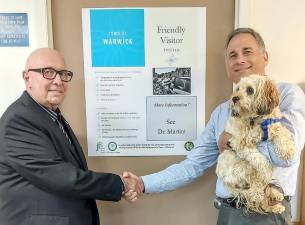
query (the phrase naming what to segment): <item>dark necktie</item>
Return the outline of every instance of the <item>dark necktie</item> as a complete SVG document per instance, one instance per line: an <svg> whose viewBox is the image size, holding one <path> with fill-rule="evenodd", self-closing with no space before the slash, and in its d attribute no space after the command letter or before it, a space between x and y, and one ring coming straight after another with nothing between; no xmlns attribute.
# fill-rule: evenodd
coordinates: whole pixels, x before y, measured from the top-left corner
<svg viewBox="0 0 305 225"><path fill-rule="evenodd" d="M73 156L76 160L81 168L83 168L83 166L81 158L79 154L75 148L75 146L73 145L69 135L68 135L67 131L68 129L66 125L66 122L60 113L61 112L57 113L57 119L56 121L60 129L70 144L72 148L70 150Z"/></svg>
<svg viewBox="0 0 305 225"><path fill-rule="evenodd" d="M57 117L57 122L60 129L70 144L72 145L72 143L69 136L66 131L64 125L65 122L60 113L59 113Z"/></svg>

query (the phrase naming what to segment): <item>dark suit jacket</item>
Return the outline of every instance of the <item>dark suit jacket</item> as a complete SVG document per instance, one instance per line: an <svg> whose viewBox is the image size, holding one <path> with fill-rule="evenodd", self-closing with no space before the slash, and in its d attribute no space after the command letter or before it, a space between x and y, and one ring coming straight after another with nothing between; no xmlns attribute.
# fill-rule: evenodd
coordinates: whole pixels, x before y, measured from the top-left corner
<svg viewBox="0 0 305 225"><path fill-rule="evenodd" d="M99 225L98 211L94 199L116 201L121 199L123 183L118 175L107 173L99 173L88 170L81 147L69 125L65 124L74 148L70 144L57 125L50 117L25 91L22 96L9 107L3 115L0 121L0 225Z"/></svg>

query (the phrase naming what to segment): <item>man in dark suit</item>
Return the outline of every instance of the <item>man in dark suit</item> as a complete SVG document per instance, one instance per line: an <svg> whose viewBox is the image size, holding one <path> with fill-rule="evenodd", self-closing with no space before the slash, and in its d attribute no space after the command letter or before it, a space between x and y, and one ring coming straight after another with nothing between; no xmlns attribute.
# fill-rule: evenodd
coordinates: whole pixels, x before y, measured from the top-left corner
<svg viewBox="0 0 305 225"><path fill-rule="evenodd" d="M67 122L61 115L58 107L64 99L68 88L68 82L72 79L73 73L67 70L63 56L53 49L43 48L35 51L29 56L23 73L26 89L20 98L10 105L0 120L0 225L99 225L99 217L95 199L110 201L119 201L128 183L131 185L128 180L123 180L119 175L96 172L88 170L84 155L75 135Z"/></svg>

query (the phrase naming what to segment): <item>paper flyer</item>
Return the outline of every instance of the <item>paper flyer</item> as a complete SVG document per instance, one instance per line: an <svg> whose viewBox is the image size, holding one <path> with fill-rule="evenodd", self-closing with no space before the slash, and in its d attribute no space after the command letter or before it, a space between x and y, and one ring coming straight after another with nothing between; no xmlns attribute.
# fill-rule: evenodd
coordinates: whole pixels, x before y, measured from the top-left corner
<svg viewBox="0 0 305 225"><path fill-rule="evenodd" d="M205 114L205 82L206 60L206 7L167 7L165 8L88 8L82 9L84 64L88 152L89 156L133 156L184 155L193 148L197 139L204 128Z"/></svg>

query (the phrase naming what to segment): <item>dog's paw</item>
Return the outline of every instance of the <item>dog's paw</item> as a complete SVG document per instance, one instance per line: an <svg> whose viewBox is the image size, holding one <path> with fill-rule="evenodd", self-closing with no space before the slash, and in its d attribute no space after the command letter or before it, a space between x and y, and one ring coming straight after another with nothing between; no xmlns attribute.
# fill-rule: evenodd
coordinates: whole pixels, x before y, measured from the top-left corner
<svg viewBox="0 0 305 225"><path fill-rule="evenodd" d="M269 196L269 198L272 203L273 204L277 202L282 202L284 198L284 195L281 193L280 193L273 195Z"/></svg>
<svg viewBox="0 0 305 225"><path fill-rule="evenodd" d="M265 194L268 200L268 205L271 206L279 204L284 200L284 196L283 192L281 188L273 184L268 184L268 185L265 190Z"/></svg>
<svg viewBox="0 0 305 225"><path fill-rule="evenodd" d="M293 148L287 148L287 151L285 152L281 152L279 153L281 157L285 160L289 160L293 159L295 153L295 149Z"/></svg>
<svg viewBox="0 0 305 225"><path fill-rule="evenodd" d="M277 204L273 206L272 205L272 210L271 210L273 213L280 214L284 212L285 210L285 206L284 206L281 204Z"/></svg>

